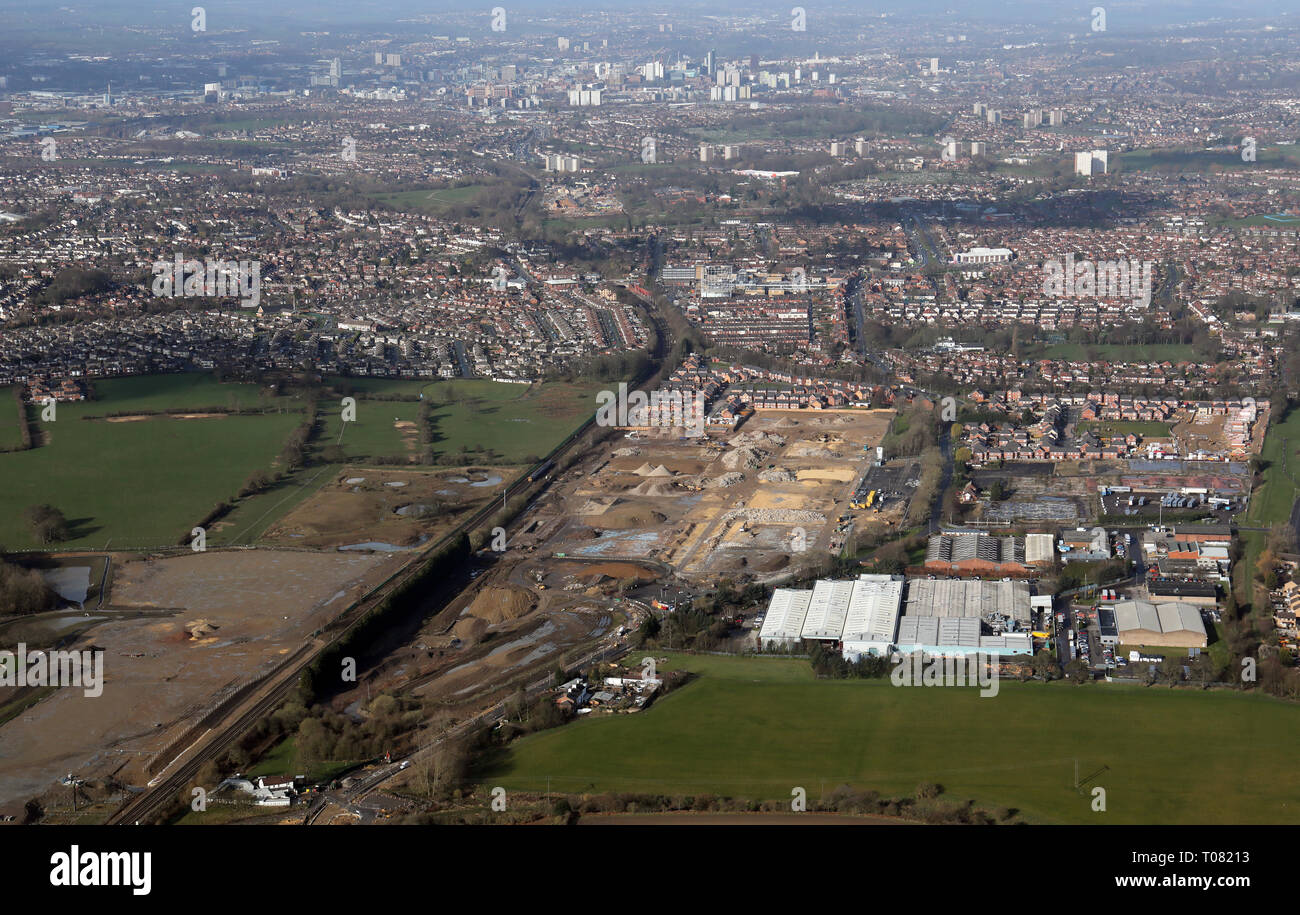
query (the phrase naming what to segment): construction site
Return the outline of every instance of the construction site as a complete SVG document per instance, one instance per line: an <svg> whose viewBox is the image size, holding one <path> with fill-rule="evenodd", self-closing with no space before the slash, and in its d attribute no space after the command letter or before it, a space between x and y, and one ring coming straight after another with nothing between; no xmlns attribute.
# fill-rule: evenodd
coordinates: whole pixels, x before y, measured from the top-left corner
<svg viewBox="0 0 1300 915"><path fill-rule="evenodd" d="M693 437L679 436L677 430L629 431L554 485L529 514L529 523L513 545L561 559L643 562L690 582L711 582L726 577L765 581L785 576L805 558L838 552L854 525L897 523L906 500L855 509L849 505L876 458L876 448L888 429L893 411L758 411L739 429Z"/></svg>

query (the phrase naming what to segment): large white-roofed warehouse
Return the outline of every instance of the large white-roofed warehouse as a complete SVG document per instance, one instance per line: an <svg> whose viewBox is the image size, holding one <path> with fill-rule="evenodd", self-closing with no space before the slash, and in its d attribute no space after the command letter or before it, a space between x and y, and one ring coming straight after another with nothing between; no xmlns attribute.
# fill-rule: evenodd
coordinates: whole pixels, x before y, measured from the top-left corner
<svg viewBox="0 0 1300 915"><path fill-rule="evenodd" d="M853 584L853 589L841 639L842 655L847 660L855 662L864 654L888 655L895 644L904 583L901 576L863 574Z"/></svg>
<svg viewBox="0 0 1300 915"><path fill-rule="evenodd" d="M799 645L813 592L808 590L778 588L774 592L760 631L760 646L767 648L786 648Z"/></svg>
<svg viewBox="0 0 1300 915"><path fill-rule="evenodd" d="M902 599L904 582L901 576L863 574L857 580L818 580L811 590L775 589L759 635L760 646L767 649L792 647L806 640L839 643L845 659L855 661L864 653L887 655L892 650Z"/></svg>
<svg viewBox="0 0 1300 915"><path fill-rule="evenodd" d="M889 655L896 647L905 653L922 650L930 654L957 654L982 651L1004 654L1032 654L1029 586L1023 582L988 582L972 580L905 580L900 576L864 574L849 580L818 580L811 589L775 589L759 635L759 646L766 649L792 648L810 640L836 643L845 659L856 663L863 654ZM900 617L906 592L906 614ZM983 635L986 626L993 634Z"/></svg>
<svg viewBox="0 0 1300 915"><path fill-rule="evenodd" d="M802 638L826 641L840 641L854 586L853 580L844 581L819 580L814 587L802 632Z"/></svg>
<svg viewBox="0 0 1300 915"><path fill-rule="evenodd" d="M1032 655L1032 638L1028 633L1006 634L997 636L981 635L981 621L974 617L905 616L900 620L897 647L901 654L920 652L933 656L956 656L977 653L1004 655Z"/></svg>

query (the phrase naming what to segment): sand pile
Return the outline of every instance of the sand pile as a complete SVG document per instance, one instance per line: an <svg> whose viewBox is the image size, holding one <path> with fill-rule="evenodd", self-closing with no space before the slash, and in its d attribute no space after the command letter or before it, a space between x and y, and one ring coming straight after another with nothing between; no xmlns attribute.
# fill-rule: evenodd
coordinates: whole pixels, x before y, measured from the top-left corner
<svg viewBox="0 0 1300 915"><path fill-rule="evenodd" d="M788 554L782 552L770 555L760 560L756 563L752 564L757 571L765 573L776 572L788 566L790 562L790 558Z"/></svg>
<svg viewBox="0 0 1300 915"><path fill-rule="evenodd" d="M486 588L481 590L466 610L467 615L477 617L489 623L498 623L521 617L533 608L533 596L530 592L514 587Z"/></svg>
<svg viewBox="0 0 1300 915"><path fill-rule="evenodd" d="M663 496L676 494L673 484L664 482L654 482L646 481L630 490L631 494L647 496Z"/></svg>
<svg viewBox="0 0 1300 915"><path fill-rule="evenodd" d="M479 617L470 616L459 619L453 626L450 634L467 644L475 644L481 640L487 629L487 622Z"/></svg>
<svg viewBox="0 0 1300 915"><path fill-rule="evenodd" d="M587 568L584 575L578 576L578 580L586 582L590 576L604 576L615 579L628 578L635 578L641 580L652 580L658 577L656 573L650 570L632 563L614 562L607 562L594 565Z"/></svg>
<svg viewBox="0 0 1300 915"><path fill-rule="evenodd" d="M665 465L661 464L656 466L646 475L654 477L672 477L673 473Z"/></svg>
<svg viewBox="0 0 1300 915"><path fill-rule="evenodd" d="M654 468L648 462L641 465L632 472L639 476L648 476L653 472Z"/></svg>

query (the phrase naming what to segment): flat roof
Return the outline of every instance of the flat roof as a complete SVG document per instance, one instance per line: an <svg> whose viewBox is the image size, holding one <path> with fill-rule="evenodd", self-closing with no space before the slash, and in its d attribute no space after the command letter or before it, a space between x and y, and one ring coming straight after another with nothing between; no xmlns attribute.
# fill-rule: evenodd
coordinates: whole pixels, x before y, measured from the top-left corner
<svg viewBox="0 0 1300 915"><path fill-rule="evenodd" d="M989 581L949 579L936 580L912 579L908 583L904 616L950 617L965 617L978 618L998 613L1028 624L1030 617L1030 596L1028 583L1021 581Z"/></svg>
<svg viewBox="0 0 1300 915"><path fill-rule="evenodd" d="M1204 582L1153 580L1148 582L1148 590L1151 595L1170 597L1184 596L1217 597L1217 587L1214 583Z"/></svg>
<svg viewBox="0 0 1300 915"><path fill-rule="evenodd" d="M976 618L943 618L931 616L905 616L900 621L897 643L900 647L913 645L934 646L970 647L978 648L980 644L980 621Z"/></svg>
<svg viewBox="0 0 1300 915"><path fill-rule="evenodd" d="M1025 538L1025 559L1027 563L1051 562L1055 559L1055 544L1054 537L1050 534L1043 534L1027 534Z"/></svg>

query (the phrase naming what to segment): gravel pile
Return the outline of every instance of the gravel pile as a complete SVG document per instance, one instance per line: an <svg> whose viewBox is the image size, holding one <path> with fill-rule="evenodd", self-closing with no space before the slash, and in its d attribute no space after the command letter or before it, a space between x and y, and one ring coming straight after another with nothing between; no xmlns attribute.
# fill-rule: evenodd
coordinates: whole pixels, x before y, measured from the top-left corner
<svg viewBox="0 0 1300 915"><path fill-rule="evenodd" d="M808 510L780 509L733 509L721 517L724 522L741 521L752 523L761 523L824 524L827 516L819 512Z"/></svg>

